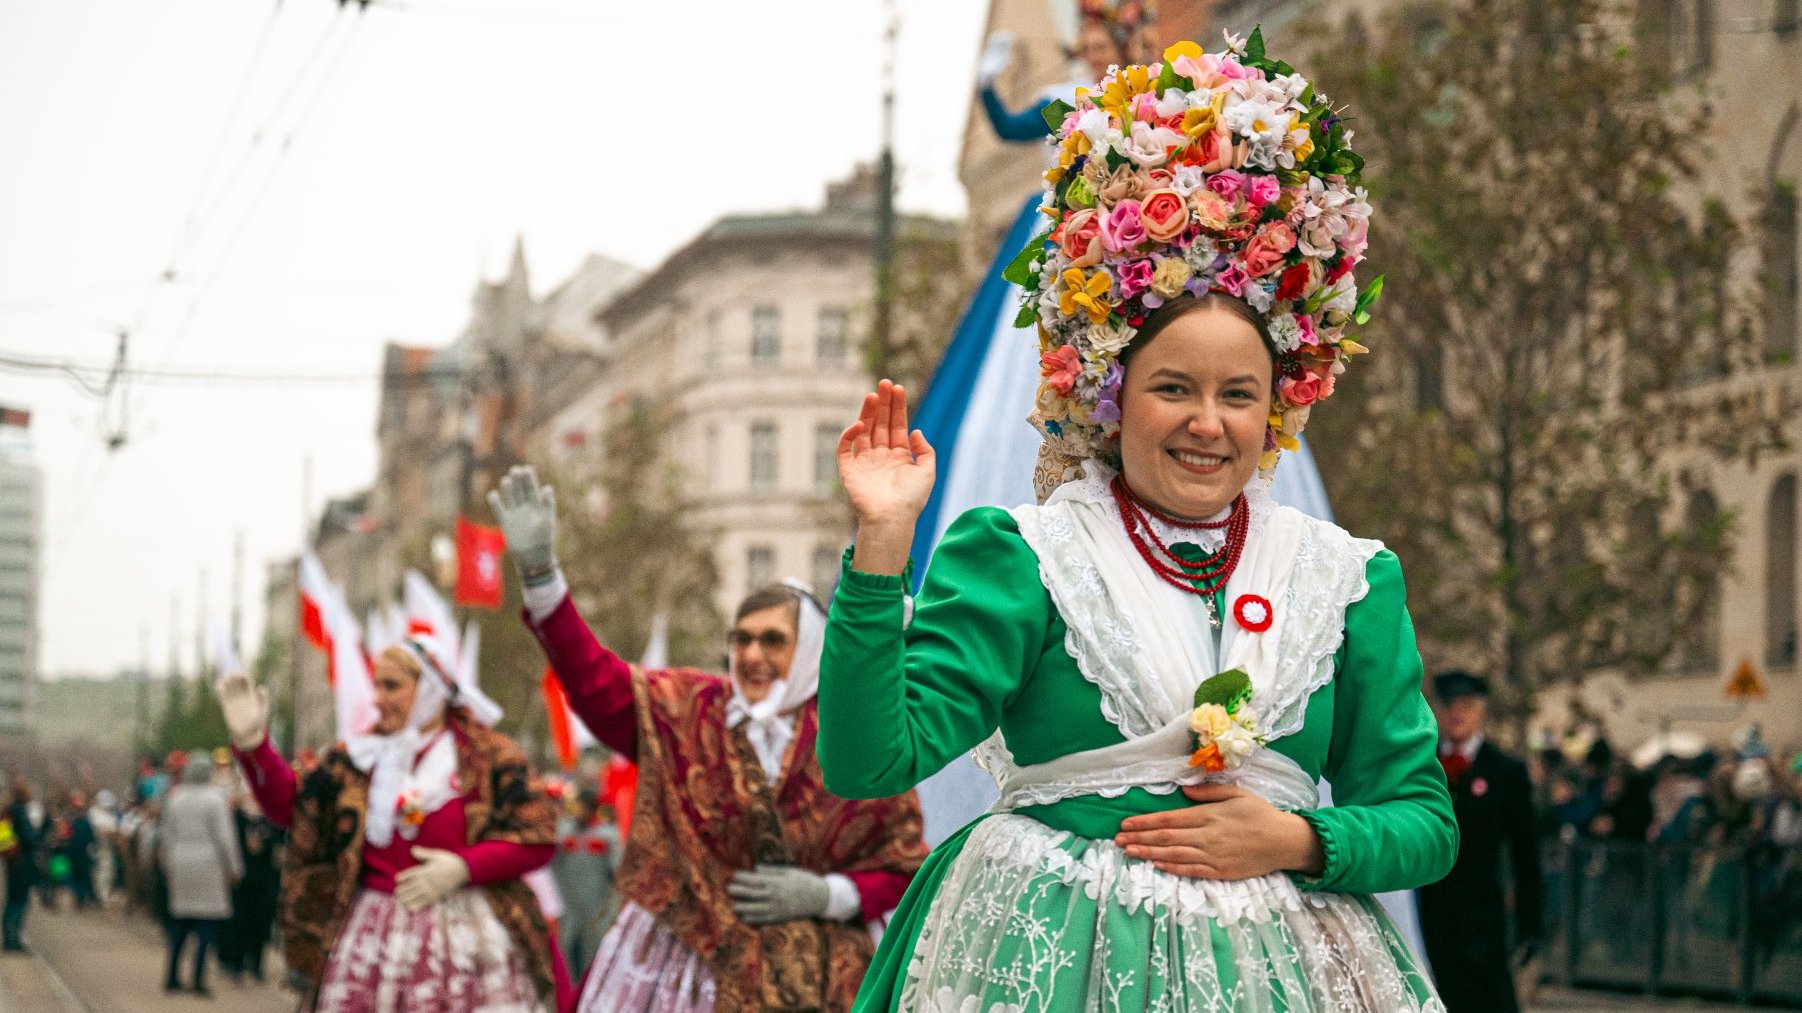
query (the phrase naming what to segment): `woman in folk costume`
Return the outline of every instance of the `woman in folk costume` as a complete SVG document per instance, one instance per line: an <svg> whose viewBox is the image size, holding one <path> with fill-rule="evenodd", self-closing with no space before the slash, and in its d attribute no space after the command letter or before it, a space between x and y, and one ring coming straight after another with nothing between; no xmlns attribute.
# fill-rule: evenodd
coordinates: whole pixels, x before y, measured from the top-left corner
<svg viewBox="0 0 1802 1013"><path fill-rule="evenodd" d="M531 769L517 742L493 730L502 710L475 685L455 679L434 638L418 633L378 654L373 672L378 719L373 732L341 742L303 781L274 750L267 737L268 692L240 673L221 680L219 693L235 751L258 804L272 822L290 832L281 903L286 961L310 980L308 1008L331 1013L445 1013L567 1010L575 997L558 950L524 874L545 865L555 852L556 812L547 798L534 787Z"/></svg>
<svg viewBox="0 0 1802 1013"><path fill-rule="evenodd" d="M730 672L726 678L691 669L640 670L601 645L576 610L554 557L555 499L529 467L514 468L490 499L524 584L526 618L567 694L571 707L603 744L639 765L634 812L616 883L623 907L588 969L579 1008L590 1013L849 1009L874 949L870 925L894 908L925 856L918 799L907 787L873 801L850 801L826 791L813 748L818 726L815 700L825 616L811 594L792 584L754 591L740 606L729 638Z"/></svg>
<svg viewBox="0 0 1802 1013"><path fill-rule="evenodd" d="M1358 346L1344 331L1365 314L1350 273L1364 251L1368 213L1348 132L1326 99L1286 66L1268 59L1256 34L1214 56L1180 43L1158 65L1125 68L1064 113L1045 205L1053 226L1017 268L1038 318L1044 376L1033 421L1045 435L1040 506L965 512L940 542L905 630L903 588L913 522L935 479L932 448L907 426L903 391L883 381L839 444L840 472L859 519L858 541L833 604L822 669L820 757L830 788L851 796L901 791L973 746L1001 785L997 806L934 851L890 924L859 999L860 1010L1442 1011L1428 979L1370 894L1433 882L1451 866L1458 840L1396 558L1379 545L1270 501L1269 474ZM1337 805L1320 808L1315 784L1330 781Z"/></svg>

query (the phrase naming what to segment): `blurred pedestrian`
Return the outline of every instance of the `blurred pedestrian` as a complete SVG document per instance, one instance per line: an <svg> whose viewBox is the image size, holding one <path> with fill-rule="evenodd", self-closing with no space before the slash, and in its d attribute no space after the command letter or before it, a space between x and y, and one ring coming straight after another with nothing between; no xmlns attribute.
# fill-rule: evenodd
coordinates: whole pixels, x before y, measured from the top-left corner
<svg viewBox="0 0 1802 1013"><path fill-rule="evenodd" d="M263 813L247 789L235 800L234 819L239 845L244 857L245 874L233 890L231 918L220 941L219 957L221 968L235 981L246 973L259 983L264 981L264 953L270 941L278 909L280 884L278 853L283 834Z"/></svg>
<svg viewBox="0 0 1802 1013"><path fill-rule="evenodd" d="M1418 890L1421 925L1436 982L1448 1013L1518 1013L1514 971L1534 957L1541 928L1542 888L1532 790L1525 765L1485 739L1489 692L1487 680L1456 669L1435 675L1435 712L1440 730L1439 756L1451 790L1460 837L1457 861L1445 879ZM1514 892L1515 938L1512 948L1507 939L1505 859L1511 867Z"/></svg>
<svg viewBox="0 0 1802 1013"><path fill-rule="evenodd" d="M585 973L617 911L613 878L622 847L619 829L612 819L612 809L600 803L598 787L592 784L582 788L570 811L560 819L558 852L550 867L564 904L561 938L572 974L579 979Z"/></svg>
<svg viewBox="0 0 1802 1013"><path fill-rule="evenodd" d="M84 793L77 791L71 795L68 819L69 834L61 846L68 864L68 884L77 910L97 906L99 902L95 881L98 839L90 817L87 799Z"/></svg>
<svg viewBox="0 0 1802 1013"><path fill-rule="evenodd" d="M169 790L159 827L157 849L168 886L168 958L165 992L180 992L179 964L187 939L196 939L191 988L197 995L210 996L205 980L206 958L220 927L231 914L231 890L243 875L243 864L226 799L210 784L211 766L198 761L184 767L179 785Z"/></svg>
<svg viewBox="0 0 1802 1013"><path fill-rule="evenodd" d="M11 847L4 852L6 894L3 921L3 950L10 952L24 952L22 933L32 889L39 883L39 828L31 812L33 793L29 782L21 776L12 781L12 798L5 818L10 827Z"/></svg>

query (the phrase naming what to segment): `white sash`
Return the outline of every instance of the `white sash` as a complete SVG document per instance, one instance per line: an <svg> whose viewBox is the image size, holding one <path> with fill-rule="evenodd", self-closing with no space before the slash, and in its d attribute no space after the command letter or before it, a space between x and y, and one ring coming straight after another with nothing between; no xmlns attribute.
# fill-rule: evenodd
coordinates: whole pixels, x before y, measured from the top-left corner
<svg viewBox="0 0 1802 1013"><path fill-rule="evenodd" d="M1003 792L996 811L1083 795L1117 796L1136 786L1160 794L1205 779L1205 773L1188 767L1188 718L1195 686L1220 671L1240 667L1250 677L1260 733L1273 741L1301 729L1309 696L1333 676L1333 656L1343 640L1345 609L1369 592L1364 569L1382 544L1353 538L1337 527L1276 504L1269 497L1267 482L1255 481L1245 490L1251 517L1242 557L1226 589L1218 660L1201 599L1167 584L1146 564L1127 537L1111 492L1112 470L1090 460L1082 480L1064 484L1044 506L1023 506L1012 511L1023 537L1039 558L1040 577L1069 629L1066 646L1082 674L1100 690L1103 714L1127 741L1024 768L1016 767L999 733L977 750L977 760L994 775ZM1317 803L1314 784L1292 761L1265 748L1254 763L1213 780L1235 780L1284 808L1305 808ZM1273 603L1272 625L1260 634L1245 630L1232 618L1232 604L1248 593Z"/></svg>

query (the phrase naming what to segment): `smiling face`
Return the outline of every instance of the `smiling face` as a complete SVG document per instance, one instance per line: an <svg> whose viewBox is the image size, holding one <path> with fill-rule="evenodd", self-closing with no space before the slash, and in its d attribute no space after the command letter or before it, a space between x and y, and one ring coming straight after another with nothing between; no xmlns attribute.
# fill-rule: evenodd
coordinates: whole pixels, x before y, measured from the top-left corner
<svg viewBox="0 0 1802 1013"><path fill-rule="evenodd" d="M1129 487L1143 501L1162 512L1193 520L1209 518L1228 507L1252 478L1262 454L1272 402L1273 360L1256 328L1240 315L1214 302L1180 314L1128 358L1122 386L1120 433L1122 472Z"/></svg>
<svg viewBox="0 0 1802 1013"><path fill-rule="evenodd" d="M404 729L411 712L420 672L417 666L405 652L405 648L391 648L378 656L373 674L378 718L374 731L383 735L394 734Z"/></svg>
<svg viewBox="0 0 1802 1013"><path fill-rule="evenodd" d="M1106 25L1092 18L1084 18L1077 39L1075 48L1077 57L1088 70L1092 80L1098 80L1106 73L1108 66L1124 63L1120 48Z"/></svg>
<svg viewBox="0 0 1802 1013"><path fill-rule="evenodd" d="M794 604L780 604L747 613L736 622L728 637L737 685L747 701L754 705L767 697L774 682L786 677L794 658L797 640L798 610Z"/></svg>

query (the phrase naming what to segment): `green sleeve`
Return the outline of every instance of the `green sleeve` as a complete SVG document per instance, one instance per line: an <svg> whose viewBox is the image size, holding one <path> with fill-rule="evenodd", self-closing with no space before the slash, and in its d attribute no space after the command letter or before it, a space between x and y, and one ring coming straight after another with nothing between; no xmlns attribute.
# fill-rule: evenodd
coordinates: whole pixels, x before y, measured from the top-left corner
<svg viewBox="0 0 1802 1013"><path fill-rule="evenodd" d="M1037 575L1037 557L1020 537L1013 516L995 507L966 511L951 524L935 551L909 625L903 630L903 577L862 574L846 563L831 607L821 662L817 751L827 789L845 798L880 798L905 792L995 732L1004 710L1041 649L1052 616L1052 604Z"/></svg>
<svg viewBox="0 0 1802 1013"><path fill-rule="evenodd" d="M1413 888L1439 880L1450 870L1458 850L1458 831L1442 769L1436 758L1437 726L1422 692L1422 665L1406 603L1401 566L1393 553L1383 549L1367 565L1369 593L1346 610L1346 634L1335 679L1335 715L1325 774L1333 790L1334 806L1302 813L1319 835L1327 858L1322 876L1303 880L1304 887L1352 893L1372 893Z"/></svg>

